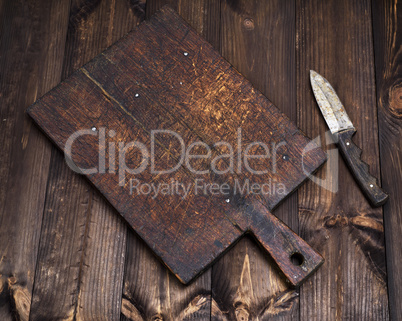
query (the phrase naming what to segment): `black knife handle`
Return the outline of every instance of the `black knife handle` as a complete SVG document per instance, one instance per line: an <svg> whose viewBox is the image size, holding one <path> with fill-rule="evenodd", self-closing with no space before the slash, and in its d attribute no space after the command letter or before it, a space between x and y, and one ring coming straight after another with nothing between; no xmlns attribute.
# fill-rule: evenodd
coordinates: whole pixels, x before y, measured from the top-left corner
<svg viewBox="0 0 402 321"><path fill-rule="evenodd" d="M389 196L378 186L376 178L370 175L369 170L369 166L361 160L361 156L362 150L353 143L352 137L355 133L355 129L350 129L338 133L338 145L342 155L345 160L347 165L351 171L364 194L373 206L377 207L383 205L387 201Z"/></svg>

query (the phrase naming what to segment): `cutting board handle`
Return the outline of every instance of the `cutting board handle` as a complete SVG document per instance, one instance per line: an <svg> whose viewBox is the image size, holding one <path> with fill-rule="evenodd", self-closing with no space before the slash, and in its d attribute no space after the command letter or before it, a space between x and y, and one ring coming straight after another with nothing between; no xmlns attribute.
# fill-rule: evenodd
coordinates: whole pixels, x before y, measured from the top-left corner
<svg viewBox="0 0 402 321"><path fill-rule="evenodd" d="M288 279L292 285L297 286L301 285L310 275L322 265L324 261L323 257L312 248L301 238L296 234L287 226L266 209L266 207L259 203L253 205L251 213L250 225L249 229L260 243L269 253L278 265L281 270Z"/></svg>

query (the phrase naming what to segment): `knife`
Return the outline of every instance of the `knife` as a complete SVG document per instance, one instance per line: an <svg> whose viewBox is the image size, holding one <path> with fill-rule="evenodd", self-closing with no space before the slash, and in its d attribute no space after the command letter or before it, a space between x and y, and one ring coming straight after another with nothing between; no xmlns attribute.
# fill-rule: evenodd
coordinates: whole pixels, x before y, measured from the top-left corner
<svg viewBox="0 0 402 321"><path fill-rule="evenodd" d="M382 205L387 201L389 196L378 186L376 178L370 175L369 170L369 166L361 160L361 154L362 150L353 143L352 138L356 131L341 102L334 89L326 79L313 70L310 70L310 79L315 98L319 107L344 159L364 194L373 206L377 207Z"/></svg>

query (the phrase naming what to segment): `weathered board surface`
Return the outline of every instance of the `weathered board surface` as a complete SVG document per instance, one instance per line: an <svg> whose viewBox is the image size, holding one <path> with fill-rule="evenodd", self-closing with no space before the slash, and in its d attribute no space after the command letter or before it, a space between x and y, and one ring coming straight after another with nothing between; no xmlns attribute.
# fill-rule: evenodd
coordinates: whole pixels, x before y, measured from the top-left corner
<svg viewBox="0 0 402 321"><path fill-rule="evenodd" d="M127 236L127 245L121 315L121 321L138 320L187 320L206 321L211 319L211 307L214 306L211 299L211 267L188 285L184 285L171 273L162 264L140 238L130 231ZM168 3L201 35L217 49L219 45L220 2L215 0L202 0L158 1L148 1L146 5L146 15L149 19L154 13Z"/></svg>
<svg viewBox="0 0 402 321"><path fill-rule="evenodd" d="M353 57L375 53L381 175L382 185L391 196L384 208L389 300L391 320L399 320L401 313L402 268L400 243L401 227L400 173L401 169L399 117L400 41L401 1L374 1L364 3L366 14L361 15L349 9L339 12L334 2L329 9L325 2L260 0L244 1L218 0L147 0L146 4L137 0L80 0L68 1L4 1L0 3L1 26L0 71L0 134L1 157L0 272L2 280L0 287L0 320L27 320L29 316L30 296L34 284L36 301L49 292L60 295L53 300L43 300L41 313L32 314L31 319L44 315L47 306L46 319L55 320L59 298L66 294L59 283L46 282L46 269L64 279L75 273L76 265L63 263L67 249L72 244L57 222L40 224L44 213L48 222L52 215L43 212L46 195L51 196L51 189L56 186L57 198L50 197L46 202L56 205L68 195L76 206L69 206L77 223L80 203L75 201L85 189L68 189L70 181L78 182L70 170L50 159L51 152L63 162L60 151L51 151L51 144L22 113L28 105L59 82L61 72L63 79L133 27L144 12L148 18L166 3L170 4L231 63L282 111L301 126L310 137L323 136L327 129L310 90L308 75L311 63L300 63L307 57L298 50L297 67L294 54L306 40L295 27L295 22L302 27L311 19L338 21L324 30L317 28L314 43L321 43L321 53L337 55L335 66L343 66L353 51ZM366 314L386 296L385 288L372 287L377 277L370 273L358 282L351 282L359 275L370 269L371 261L365 259L370 247L360 247L345 259L337 259L352 249L357 238L336 242L353 230L346 220L330 220L327 234L316 243L314 232L323 230L319 206L328 196L326 191L309 185L289 197L273 213L309 240L327 259L313 283L302 285L300 293L289 287L278 275L273 263L252 238L245 237L212 266L212 279L209 271L185 287L156 260L150 249L129 229L126 242L121 223L115 231L116 212L94 192L87 232L80 281L72 280L80 285L75 320L103 319L118 320L120 316L116 294L121 290L121 260L125 261L122 307L123 320L233 320L242 320L248 312L249 320L255 320L262 306L269 307L258 320L307 320L307 315L338 310L337 318L328 312L329 320L388 320L387 312ZM40 239L51 228L60 240L57 248L50 245L37 256ZM379 160L368 152L379 144L373 140L371 144L363 144L363 157L374 169ZM362 25L359 33L347 33L349 24L343 25L350 14ZM377 106L366 104L364 108L364 117L352 115L354 121L369 121ZM41 280L37 279L36 262L46 260L46 250L53 253L52 259L46 262ZM341 186L358 190L342 162L339 181L347 180L351 183ZM367 48L361 36L373 28L374 48ZM383 237L383 233L371 233L370 238L360 237L373 244ZM364 88L367 81L372 83L374 75L355 79ZM304 207L307 203L314 211L297 211L298 197ZM352 95L348 86L337 93L341 95ZM54 185L57 172L64 173L60 177L62 184ZM127 245L121 254L118 237ZM327 177L326 166L316 175ZM352 200L343 194L341 204ZM54 183L47 186L47 178L51 176ZM350 50L344 48L346 42L354 47ZM325 48L336 40L336 47ZM367 131L359 136L365 141ZM350 63L363 64L354 58ZM359 225L369 233L371 228ZM342 67L347 76L350 69ZM67 219L64 213L57 218ZM329 65L327 58L321 64ZM329 152L336 147L330 144Z"/></svg>
<svg viewBox="0 0 402 321"><path fill-rule="evenodd" d="M401 245L402 224L402 130L402 2L394 0L376 0L372 1L374 43L375 47L375 57L379 130L379 138L382 182L383 186L390 194L390 200L384 207L384 217L389 297L391 320L399 320L402 315L402 249Z"/></svg>
<svg viewBox="0 0 402 321"><path fill-rule="evenodd" d="M291 1L265 1L263 6L259 1L242 0L235 2L223 1L221 7L221 42L220 53L258 89L292 120L296 122L296 88L295 33L295 4ZM212 268L212 296L217 307L212 310L212 319L247 320L298 320L298 289L292 287L279 274L274 264L256 244L252 238L247 237L242 239L238 244L214 264ZM297 206L297 193L294 193L274 211L275 215L291 227L294 231L298 231Z"/></svg>
<svg viewBox="0 0 402 321"><path fill-rule="evenodd" d="M81 169L97 168L86 174L90 180L177 276L186 283L203 270L219 255L245 233L251 231L272 256L291 283L297 286L322 263L322 258L270 213L266 208L273 208L325 161L325 154L309 140L276 108L201 38L169 7L165 7L151 19L79 70L32 106L28 112L51 139L65 152L70 147L71 159ZM192 144L198 148L198 153L211 155L191 163L182 150ZM265 160L242 164L239 160L245 154L261 155L261 151L270 155ZM224 192L217 192L210 189L212 183L226 186ZM265 186L265 190L249 193L249 185ZM300 265L292 264L291 257L302 253ZM264 142L266 149L262 151L255 148L257 142ZM161 174L155 170L175 168L176 170ZM170 131L152 137L154 130ZM237 164L234 164L234 150L238 150ZM185 158L185 166L175 166ZM181 146L176 135L173 139L172 132L180 136ZM161 194L152 188L164 190ZM109 162L102 165L103 158ZM160 164L154 165L154 158Z"/></svg>
<svg viewBox="0 0 402 321"><path fill-rule="evenodd" d="M297 2L297 16L296 39L298 72L297 77L298 108L299 114L298 125L312 137L320 136L323 146L331 156L320 174L321 184L306 183L299 191L299 218L301 235L323 253L327 263L313 277L308 280L300 292L300 320L385 320L389 319L384 249L384 231L382 221L382 209L370 207L341 156L336 157L337 151L327 133L328 129L314 98L309 81L309 70L314 70L327 79L335 89L357 131L353 141L363 150L362 158L370 167L371 174L380 180L377 116L375 96L374 61L372 42L371 9L369 1L330 1L309 0ZM333 184L338 179L337 187Z"/></svg>
<svg viewBox="0 0 402 321"><path fill-rule="evenodd" d="M30 1L24 4L12 1L0 1L0 18L3 24L0 28L0 146L0 275L0 320L28 320L31 302L31 296L34 280L43 214L52 145L44 138L42 133L32 124L25 112L26 108L38 98L60 82L63 62L63 56L68 22L69 2L53 1Z"/></svg>
<svg viewBox="0 0 402 321"><path fill-rule="evenodd" d="M40 243L35 274L36 283L33 290L30 316L31 320L59 319L64 320L112 320L120 314L126 245L127 225L116 212L86 180L70 170L59 150L53 148L52 153L43 220L40 236ZM129 2L102 2L72 1L68 25L63 63L62 77L66 78L75 70L104 50L137 25L144 17L144 10L139 6L131 6Z"/></svg>

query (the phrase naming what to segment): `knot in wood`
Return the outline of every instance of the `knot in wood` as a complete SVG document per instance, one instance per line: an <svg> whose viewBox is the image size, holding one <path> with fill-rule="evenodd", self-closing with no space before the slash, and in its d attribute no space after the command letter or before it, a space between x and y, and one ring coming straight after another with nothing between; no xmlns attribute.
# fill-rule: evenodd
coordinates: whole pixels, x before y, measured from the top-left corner
<svg viewBox="0 0 402 321"><path fill-rule="evenodd" d="M253 30L254 28L254 22L253 20L249 18L245 18L243 22L243 24L246 30Z"/></svg>
<svg viewBox="0 0 402 321"><path fill-rule="evenodd" d="M25 287L24 287L17 285L13 285L10 289L11 300L18 320L28 320L29 318L30 308L32 299L30 291ZM10 283L10 278L9 281Z"/></svg>
<svg viewBox="0 0 402 321"><path fill-rule="evenodd" d="M236 319L238 321L248 321L249 319L249 314L246 310L242 309L241 310L237 310L235 311Z"/></svg>
<svg viewBox="0 0 402 321"><path fill-rule="evenodd" d="M326 227L345 226L349 224L348 219L347 217L338 214L331 217L330 217L326 220L325 225Z"/></svg>
<svg viewBox="0 0 402 321"><path fill-rule="evenodd" d="M398 84L390 88L389 95L389 110L394 117L401 118L402 116L402 85Z"/></svg>
<svg viewBox="0 0 402 321"><path fill-rule="evenodd" d="M235 312L236 320L239 321L248 321L249 319L250 314L249 312L248 305L241 302L236 302L235 305Z"/></svg>
<svg viewBox="0 0 402 321"><path fill-rule="evenodd" d="M198 295L191 301L191 305L195 306L199 306L204 304L208 299L208 298L202 295Z"/></svg>
<svg viewBox="0 0 402 321"><path fill-rule="evenodd" d="M157 314L153 316L152 316L151 320L154 321L163 321L164 319L162 315L161 314Z"/></svg>
<svg viewBox="0 0 402 321"><path fill-rule="evenodd" d="M12 276L8 278L8 281L10 286L16 284L17 282L17 280L15 276Z"/></svg>
<svg viewBox="0 0 402 321"><path fill-rule="evenodd" d="M351 224L355 227L360 228L368 228L382 233L384 232L384 228L382 223L370 217L366 216L355 216L350 219Z"/></svg>

